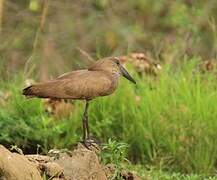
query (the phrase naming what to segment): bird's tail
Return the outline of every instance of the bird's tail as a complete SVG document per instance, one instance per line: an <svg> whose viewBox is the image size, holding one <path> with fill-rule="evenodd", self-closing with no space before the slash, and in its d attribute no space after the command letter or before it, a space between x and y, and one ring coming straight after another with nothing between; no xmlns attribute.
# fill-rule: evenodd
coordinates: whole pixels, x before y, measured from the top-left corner
<svg viewBox="0 0 217 180"><path fill-rule="evenodd" d="M27 97L34 97L35 95L33 88L33 85L32 85L28 87L27 87L24 89L23 90L22 94Z"/></svg>
<svg viewBox="0 0 217 180"><path fill-rule="evenodd" d="M22 94L28 98L36 97L43 98L47 98L54 97L56 96L55 92L55 88L53 88L57 85L56 84L55 82L48 82L44 83L39 83L29 86L24 89L23 90Z"/></svg>

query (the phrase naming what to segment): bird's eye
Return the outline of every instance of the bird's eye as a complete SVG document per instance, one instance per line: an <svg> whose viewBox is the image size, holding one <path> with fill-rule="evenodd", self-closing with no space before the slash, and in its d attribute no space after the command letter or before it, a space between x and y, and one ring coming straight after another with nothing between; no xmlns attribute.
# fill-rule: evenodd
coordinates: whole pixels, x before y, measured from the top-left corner
<svg viewBox="0 0 217 180"><path fill-rule="evenodd" d="M119 58L115 57L114 60L115 58L115 62L118 66L120 63Z"/></svg>

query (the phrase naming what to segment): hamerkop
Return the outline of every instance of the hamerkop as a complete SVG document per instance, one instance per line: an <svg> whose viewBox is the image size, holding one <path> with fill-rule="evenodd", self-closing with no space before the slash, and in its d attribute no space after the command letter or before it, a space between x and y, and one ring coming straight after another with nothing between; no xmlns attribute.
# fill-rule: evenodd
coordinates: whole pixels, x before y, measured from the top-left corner
<svg viewBox="0 0 217 180"><path fill-rule="evenodd" d="M134 79L130 76L126 69L120 64L119 58L115 57L109 57L97 61L91 66L87 69L82 70L78 70L66 73L53 80L45 82L35 84L28 87L23 90L23 94L27 97L49 98L62 99L66 99L85 100L86 104L82 120L83 124L83 142L86 146L89 144L90 140L88 121L88 109L90 100L100 96L104 96L112 94L117 88L119 79L121 75L129 80L134 83L136 83Z"/></svg>

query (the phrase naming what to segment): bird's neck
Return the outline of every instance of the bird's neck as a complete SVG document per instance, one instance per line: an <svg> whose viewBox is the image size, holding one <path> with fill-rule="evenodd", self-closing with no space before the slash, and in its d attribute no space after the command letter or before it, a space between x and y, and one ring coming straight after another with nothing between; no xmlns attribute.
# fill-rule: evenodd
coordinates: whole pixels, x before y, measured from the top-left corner
<svg viewBox="0 0 217 180"><path fill-rule="evenodd" d="M120 74L119 73L114 71L115 72L109 72L105 71L103 72L112 78L116 80L118 80L120 76Z"/></svg>

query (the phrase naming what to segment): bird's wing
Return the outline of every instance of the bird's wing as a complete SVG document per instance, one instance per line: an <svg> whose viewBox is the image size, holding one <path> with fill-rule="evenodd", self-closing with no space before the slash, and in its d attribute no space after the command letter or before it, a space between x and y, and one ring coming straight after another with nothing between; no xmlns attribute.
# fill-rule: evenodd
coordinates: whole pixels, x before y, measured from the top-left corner
<svg viewBox="0 0 217 180"><path fill-rule="evenodd" d="M40 83L26 88L23 92L24 95L34 97L34 96L44 98L53 98L74 99L92 99L98 96L102 96L107 95L113 92L114 82L109 76L103 73L94 71L82 71L81 73L77 72L73 74L73 73L61 78L58 78L55 80L43 83Z"/></svg>
<svg viewBox="0 0 217 180"><path fill-rule="evenodd" d="M56 78L59 79L64 79L69 78L78 74L80 74L85 72L88 70L78 70L69 72L63 74Z"/></svg>
<svg viewBox="0 0 217 180"><path fill-rule="evenodd" d="M65 93L70 96L77 96L74 98L83 99L92 99L98 96L102 96L107 95L113 92L112 89L114 82L112 78L108 75L102 72L92 71L87 71L81 74L76 78L76 76L67 80L67 84L65 86Z"/></svg>

